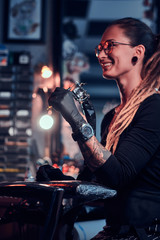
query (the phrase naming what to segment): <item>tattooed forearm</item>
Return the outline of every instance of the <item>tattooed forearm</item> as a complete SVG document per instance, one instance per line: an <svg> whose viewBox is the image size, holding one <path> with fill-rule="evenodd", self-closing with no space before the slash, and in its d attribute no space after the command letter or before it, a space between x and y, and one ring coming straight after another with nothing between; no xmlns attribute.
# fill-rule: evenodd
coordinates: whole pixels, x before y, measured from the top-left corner
<svg viewBox="0 0 160 240"><path fill-rule="evenodd" d="M79 143L80 148L83 155L84 159L86 163L90 169L91 171L95 171L98 168L104 164L111 154L111 153L102 146L95 137L93 137L86 142L82 144L83 143Z"/></svg>

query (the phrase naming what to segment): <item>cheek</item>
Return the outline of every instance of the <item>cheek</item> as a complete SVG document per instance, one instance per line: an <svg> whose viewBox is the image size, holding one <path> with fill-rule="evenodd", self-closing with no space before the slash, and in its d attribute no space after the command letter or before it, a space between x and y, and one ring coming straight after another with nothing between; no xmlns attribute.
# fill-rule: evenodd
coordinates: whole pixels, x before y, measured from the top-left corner
<svg viewBox="0 0 160 240"><path fill-rule="evenodd" d="M115 62L115 66L116 64L118 68L127 68L132 66L132 56L129 54L127 53L125 54L126 53L122 54L119 55L114 58Z"/></svg>
<svg viewBox="0 0 160 240"><path fill-rule="evenodd" d="M131 61L131 60L133 56L134 55L132 50L128 50L127 47L127 46L122 47L124 48L114 49L117 50L112 53L112 57L115 59L117 59L122 62L127 64L132 62Z"/></svg>

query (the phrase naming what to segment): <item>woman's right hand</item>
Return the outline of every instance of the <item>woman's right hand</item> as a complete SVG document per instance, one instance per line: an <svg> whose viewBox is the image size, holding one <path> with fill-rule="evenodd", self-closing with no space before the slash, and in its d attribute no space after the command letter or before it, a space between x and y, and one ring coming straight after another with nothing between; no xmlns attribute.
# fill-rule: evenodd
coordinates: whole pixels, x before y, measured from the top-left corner
<svg viewBox="0 0 160 240"><path fill-rule="evenodd" d="M55 90L51 95L49 98L48 102L49 106L51 106L57 111L61 113L64 118L71 126L73 130L79 128L85 121L79 112L75 104L72 93L71 91L61 88L57 87Z"/></svg>

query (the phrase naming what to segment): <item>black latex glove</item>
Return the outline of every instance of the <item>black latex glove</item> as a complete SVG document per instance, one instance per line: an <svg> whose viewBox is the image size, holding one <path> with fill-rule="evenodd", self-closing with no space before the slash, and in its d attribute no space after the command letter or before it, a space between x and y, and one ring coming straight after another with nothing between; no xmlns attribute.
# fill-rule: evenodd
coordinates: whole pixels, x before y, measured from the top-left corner
<svg viewBox="0 0 160 240"><path fill-rule="evenodd" d="M85 123L85 121L79 112L77 108L73 99L73 96L71 91L61 88L56 88L56 89L51 95L49 98L48 102L49 106L51 106L57 111L61 113L64 118L71 126L73 130L73 131L78 128L82 126L83 123Z"/></svg>
<svg viewBox="0 0 160 240"><path fill-rule="evenodd" d="M88 122L92 127L94 131L95 136L96 134L96 115L94 107L92 103L89 99L86 99L82 104L83 109L85 113L86 118Z"/></svg>
<svg viewBox="0 0 160 240"><path fill-rule="evenodd" d="M76 180L73 177L64 175L59 168L53 168L52 166L48 165L44 165L40 167L37 172L36 176L36 180L40 182L40 181L44 181L59 180Z"/></svg>

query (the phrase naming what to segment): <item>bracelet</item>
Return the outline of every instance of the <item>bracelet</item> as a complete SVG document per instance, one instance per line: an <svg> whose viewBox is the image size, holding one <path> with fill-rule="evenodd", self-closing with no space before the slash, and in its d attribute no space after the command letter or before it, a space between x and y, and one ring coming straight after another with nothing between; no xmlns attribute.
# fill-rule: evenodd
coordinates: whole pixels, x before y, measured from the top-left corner
<svg viewBox="0 0 160 240"><path fill-rule="evenodd" d="M94 134L94 131L92 127L89 123L83 123L82 126L73 133L72 132L72 137L74 141L78 141L85 142L91 138Z"/></svg>

